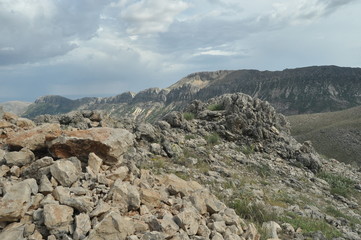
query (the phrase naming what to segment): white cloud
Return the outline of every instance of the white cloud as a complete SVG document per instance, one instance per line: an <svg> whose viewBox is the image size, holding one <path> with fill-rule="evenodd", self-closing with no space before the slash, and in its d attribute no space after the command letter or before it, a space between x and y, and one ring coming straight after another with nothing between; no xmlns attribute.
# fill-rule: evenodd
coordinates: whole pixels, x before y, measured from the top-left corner
<svg viewBox="0 0 361 240"><path fill-rule="evenodd" d="M169 25L173 22L177 15L189 7L188 3L178 0L142 0L135 3L127 5L121 12L120 16L127 24L127 32L132 35L141 34L146 34L153 33L164 32L168 29Z"/></svg>

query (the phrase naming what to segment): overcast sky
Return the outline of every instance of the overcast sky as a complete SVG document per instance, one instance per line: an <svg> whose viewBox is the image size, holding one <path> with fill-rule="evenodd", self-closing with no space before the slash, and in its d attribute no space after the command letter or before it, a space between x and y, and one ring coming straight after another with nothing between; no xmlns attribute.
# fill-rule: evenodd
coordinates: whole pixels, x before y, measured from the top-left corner
<svg viewBox="0 0 361 240"><path fill-rule="evenodd" d="M332 65L360 67L361 51L361 0L171 0L0 0L0 101L17 100L33 101L40 96L54 94L74 98L89 96L111 96L127 91L137 92L150 87L167 87L192 72L237 69L279 70L314 65Z"/></svg>

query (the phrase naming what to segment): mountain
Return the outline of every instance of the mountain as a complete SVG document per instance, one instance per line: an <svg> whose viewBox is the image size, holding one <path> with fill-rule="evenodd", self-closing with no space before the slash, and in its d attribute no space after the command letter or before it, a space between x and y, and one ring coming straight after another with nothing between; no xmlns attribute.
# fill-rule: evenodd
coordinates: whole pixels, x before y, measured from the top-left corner
<svg viewBox="0 0 361 240"><path fill-rule="evenodd" d="M289 124L284 116L280 114L267 102L239 93L223 95L204 101L196 100L186 105L184 111L174 111L155 123L142 123L129 119L112 118L97 111L84 110L55 116L54 122L35 125L31 120L17 117L11 114L1 113L0 156L0 239L119 239L123 240L180 239L192 240L199 239L251 240L270 239L359 240L361 232L361 172L356 168L332 159L325 159L314 150L310 142L299 143L290 134Z"/></svg>
<svg viewBox="0 0 361 240"><path fill-rule="evenodd" d="M289 69L281 71L268 71L248 70L205 72L191 74L166 89L153 88L142 91L137 94L126 92L114 97L104 98L87 98L75 100L66 99L59 96L50 96L42 97L29 107L23 116L33 118L38 115L63 113L78 109L103 110L112 115L126 116L140 120L153 121L173 110L178 110L194 99L206 100L227 93L242 92L269 102L280 112L287 115L335 111L350 108L361 104L361 68L351 68L332 66L315 66L303 68Z"/></svg>
<svg viewBox="0 0 361 240"><path fill-rule="evenodd" d="M351 108L346 110L326 113L309 114L288 116L288 118L291 124L291 133L297 140L302 141L311 140L318 152L329 158L335 158L343 162L350 163L355 163L361 166L361 106Z"/></svg>
<svg viewBox="0 0 361 240"><path fill-rule="evenodd" d="M14 101L8 101L10 102L6 102L0 103L0 106L2 106L4 111L13 113L17 115L21 115L24 114L27 109L31 103L30 102Z"/></svg>

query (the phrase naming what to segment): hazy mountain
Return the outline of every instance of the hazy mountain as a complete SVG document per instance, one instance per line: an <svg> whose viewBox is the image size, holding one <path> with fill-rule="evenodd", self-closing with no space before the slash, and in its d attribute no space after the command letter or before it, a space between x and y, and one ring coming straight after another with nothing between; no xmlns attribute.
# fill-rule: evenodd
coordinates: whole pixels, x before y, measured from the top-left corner
<svg viewBox="0 0 361 240"><path fill-rule="evenodd" d="M4 111L13 113L17 115L22 115L26 111L28 107L31 103L30 102L14 101L8 101L10 102L6 102L0 103L0 106L2 106Z"/></svg>
<svg viewBox="0 0 361 240"><path fill-rule="evenodd" d="M204 100L227 93L242 92L269 102L280 112L287 115L307 113L316 113L341 110L356 106L361 104L361 69L332 66L316 66L278 71L268 71L248 70L205 72L191 74L166 89L153 88L142 91L137 94L126 92L114 97L104 98L87 98L72 100L57 96L50 96L42 97L29 107L24 116L29 117L34 117L41 114L52 114L63 113L79 109L101 109L112 115L127 116L141 120L152 120L164 115L169 111L181 108L190 101L196 99Z"/></svg>

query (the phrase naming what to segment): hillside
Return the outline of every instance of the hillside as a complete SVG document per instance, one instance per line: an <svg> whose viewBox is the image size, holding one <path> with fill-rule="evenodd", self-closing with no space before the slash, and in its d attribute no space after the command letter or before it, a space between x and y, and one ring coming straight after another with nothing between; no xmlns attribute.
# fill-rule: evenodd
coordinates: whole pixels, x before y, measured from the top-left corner
<svg viewBox="0 0 361 240"><path fill-rule="evenodd" d="M291 124L291 133L297 140L302 141L311 140L318 152L330 158L335 158L343 162L350 163L355 163L361 166L361 106L356 107L341 111L326 113L310 114L289 116L288 118Z"/></svg>
<svg viewBox="0 0 361 240"><path fill-rule="evenodd" d="M361 232L361 174L357 169L337 161L324 159L314 150L309 142L299 143L289 134L289 124L284 116L277 113L270 104L243 94L226 94L204 102L197 100L188 104L183 112L172 112L153 124L136 122L130 119L115 119L95 111L83 111L58 116L49 123L35 125L32 121L9 114L0 112L1 123L0 146L0 191L0 239L119 239L123 240L180 239L194 240L205 239L261 240L266 239L308 239L359 240Z"/></svg>
<svg viewBox="0 0 361 240"><path fill-rule="evenodd" d="M106 98L90 98L75 100L66 99L58 96L48 96L38 99L34 104L30 105L24 116L32 118L42 114L55 114L68 112L74 110L86 109L93 110L104 110L109 114L115 116L127 116L142 121L153 121L160 118L173 110L179 110L191 101L196 99L205 100L227 93L242 92L269 102L280 112L287 115L307 113L313 113L335 111L350 108L361 104L361 69L332 66L316 66L310 67L291 69L280 71L268 71L248 70L205 72L191 74L166 89L153 88L142 91L136 94L126 92L114 97Z"/></svg>
<svg viewBox="0 0 361 240"><path fill-rule="evenodd" d="M29 102L14 101L10 101L8 102L4 102L0 103L0 104L6 112L11 112L17 115L21 115L24 114L27 109L31 103Z"/></svg>

